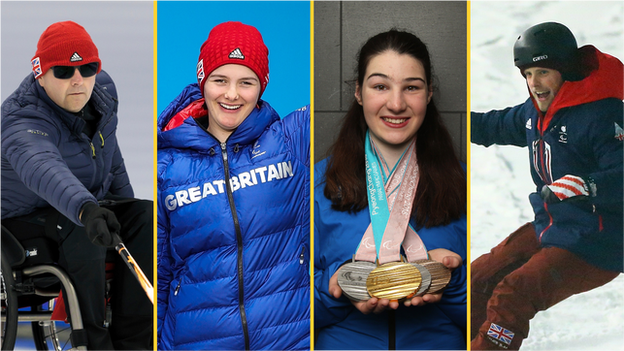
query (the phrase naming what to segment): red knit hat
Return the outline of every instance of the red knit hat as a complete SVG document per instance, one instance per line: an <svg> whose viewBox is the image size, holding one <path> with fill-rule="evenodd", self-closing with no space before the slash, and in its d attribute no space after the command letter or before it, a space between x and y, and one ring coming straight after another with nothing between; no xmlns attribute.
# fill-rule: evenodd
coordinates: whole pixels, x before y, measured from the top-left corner
<svg viewBox="0 0 624 351"><path fill-rule="evenodd" d="M94 62L98 63L98 74L101 70L101 61L98 55L98 51L90 36L83 27L76 23L71 21L52 23L42 34L37 45L37 51L31 61L33 73L36 79L46 73L49 68L56 66L78 66Z"/></svg>
<svg viewBox="0 0 624 351"><path fill-rule="evenodd" d="M205 82L210 73L219 67L228 64L237 64L246 66L250 69L258 76L261 86L260 97L265 90L269 80L268 55L268 50L263 41L261 34L255 27L238 22L225 22L214 27L211 31L208 38L201 47L197 67L197 79L203 96Z"/></svg>

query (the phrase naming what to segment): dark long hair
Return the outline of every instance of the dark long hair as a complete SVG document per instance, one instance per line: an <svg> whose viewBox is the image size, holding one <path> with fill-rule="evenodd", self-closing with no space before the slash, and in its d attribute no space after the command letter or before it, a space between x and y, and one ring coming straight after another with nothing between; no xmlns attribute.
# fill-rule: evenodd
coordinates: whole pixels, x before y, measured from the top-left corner
<svg viewBox="0 0 624 351"><path fill-rule="evenodd" d="M412 211L412 218L416 219L418 227L430 227L447 224L467 213L466 175L455 152L451 138L432 99L427 106L425 118L417 133L416 153L420 177ZM364 143L367 129L362 106L354 99L343 120L338 137L328 151L329 161L327 165L324 195L332 201L332 208L339 211L357 212L368 206L366 188ZM428 49L421 39L410 33L393 29L374 36L365 43L358 54L357 83L362 88L366 69L372 58L387 51L394 51L400 54L406 54L420 61L424 67L428 87L432 89L432 69Z"/></svg>

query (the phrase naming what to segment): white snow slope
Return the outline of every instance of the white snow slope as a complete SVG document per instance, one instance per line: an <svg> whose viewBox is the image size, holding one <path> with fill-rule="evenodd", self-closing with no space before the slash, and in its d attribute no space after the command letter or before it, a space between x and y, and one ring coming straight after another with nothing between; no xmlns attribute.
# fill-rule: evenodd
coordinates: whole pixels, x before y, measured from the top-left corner
<svg viewBox="0 0 624 351"><path fill-rule="evenodd" d="M624 60L624 1L597 2L563 1L530 2L524 1L509 2L473 1L471 5L471 110L476 111L485 111L513 106L524 102L528 95L526 85L518 70L513 64L512 49L516 38L527 28L540 22L553 21L565 24L574 33L579 45L592 44L601 50ZM485 253L521 225L533 219L533 215L527 195L534 190L529 171L528 153L526 148L493 146L486 148L472 144L470 149L471 175L471 261ZM540 313L532 320L530 333L523 345L522 350L624 350L624 278L621 274L616 280L595 290L574 296L546 311Z"/></svg>

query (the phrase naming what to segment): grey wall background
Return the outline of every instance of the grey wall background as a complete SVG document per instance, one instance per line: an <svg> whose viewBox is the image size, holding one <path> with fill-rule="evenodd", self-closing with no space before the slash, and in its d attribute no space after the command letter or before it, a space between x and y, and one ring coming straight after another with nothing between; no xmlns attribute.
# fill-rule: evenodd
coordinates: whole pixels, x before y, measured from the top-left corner
<svg viewBox="0 0 624 351"><path fill-rule="evenodd" d="M419 37L427 44L432 58L434 81L438 88L434 93L434 98L461 158L465 162L466 156L467 64L467 2L438 1L392 2L319 1L314 3L314 146L315 163L325 158L325 153L339 131L339 125L353 98L355 86L350 83L355 77L355 63L357 52L367 39L380 32L386 31L393 27L410 31Z"/></svg>

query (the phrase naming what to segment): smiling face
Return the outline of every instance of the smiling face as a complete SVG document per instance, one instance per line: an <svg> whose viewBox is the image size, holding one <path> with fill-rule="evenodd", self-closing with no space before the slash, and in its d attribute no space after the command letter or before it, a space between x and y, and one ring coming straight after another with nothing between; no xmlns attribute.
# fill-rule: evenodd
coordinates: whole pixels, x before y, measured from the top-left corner
<svg viewBox="0 0 624 351"><path fill-rule="evenodd" d="M371 137L380 148L385 149L404 150L409 144L424 121L428 103L433 95L426 78L424 67L420 61L407 54L402 54L389 50L375 56L370 60L364 76L362 86L357 85L355 94L358 102L363 108L365 119L370 131Z"/></svg>
<svg viewBox="0 0 624 351"><path fill-rule="evenodd" d="M537 103L538 107L542 112L546 112L556 96L564 82L559 71L547 68L534 67L523 70L528 86L532 95Z"/></svg>
<svg viewBox="0 0 624 351"><path fill-rule="evenodd" d="M257 104L260 93L260 83L258 77L252 70L245 66L234 64L228 64L219 67L210 73L204 86L204 96L209 115L209 122L208 131L220 141L224 142L234 131L250 114Z"/></svg>
<svg viewBox="0 0 624 351"><path fill-rule="evenodd" d="M70 112L75 113L83 109L91 97L95 82L95 75L90 77L82 77L79 71L75 70L72 77L68 79L59 79L55 77L52 69L49 69L44 75L38 78L39 84L43 87L50 99L60 107Z"/></svg>

